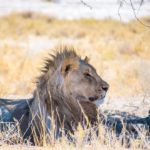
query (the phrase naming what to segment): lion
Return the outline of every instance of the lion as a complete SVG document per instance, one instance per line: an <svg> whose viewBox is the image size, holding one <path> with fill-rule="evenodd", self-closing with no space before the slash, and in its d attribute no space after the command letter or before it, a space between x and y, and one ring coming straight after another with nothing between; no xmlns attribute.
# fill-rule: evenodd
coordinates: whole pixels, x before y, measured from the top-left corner
<svg viewBox="0 0 150 150"><path fill-rule="evenodd" d="M86 115L88 120L92 125L96 123L97 117L97 110L98 106L102 103L104 99L109 87L108 83L103 80L97 73L95 68L90 64L88 58L82 59L76 53L73 49L68 49L65 47L58 52L54 55L50 55L52 56L46 60L46 64L43 70L43 74L38 78L37 83L36 89L34 93L34 100L31 106L32 115L31 113L30 118L32 121L34 116L33 126L35 127L35 124L41 130L41 116L44 120L44 124L49 128L51 127L51 122L49 118L55 118L55 124L60 128L63 122L63 128L68 131L74 132L78 124L83 122L84 115Z"/></svg>
<svg viewBox="0 0 150 150"><path fill-rule="evenodd" d="M108 83L101 78L97 73L95 68L90 64L88 58L82 59L77 54L73 48L72 49L64 47L55 53L55 55L50 55L50 58L47 59L44 67L42 70L42 74L37 80L36 87L33 98L29 103L28 101L24 107L26 111L26 121L22 123L25 128L29 128L31 129L30 133L33 135L37 135L40 140L46 132L50 134L50 132L53 128L53 124L55 124L55 136L56 138L60 137L62 133L61 131L62 127L68 135L69 132L74 133L74 132L80 122L83 126L86 124L93 126L97 123L97 110L99 106L103 102L109 87ZM18 120L17 113L14 113L14 115ZM25 132L25 129L22 131Z"/></svg>

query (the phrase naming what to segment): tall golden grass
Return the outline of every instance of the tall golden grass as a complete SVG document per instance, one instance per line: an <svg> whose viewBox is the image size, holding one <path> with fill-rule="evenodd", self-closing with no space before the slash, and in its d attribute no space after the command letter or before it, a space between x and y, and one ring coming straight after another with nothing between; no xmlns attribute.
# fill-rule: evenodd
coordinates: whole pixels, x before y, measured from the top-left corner
<svg viewBox="0 0 150 150"><path fill-rule="evenodd" d="M105 126L100 123L97 128L93 127L88 128L84 127L84 130L80 123L79 124L74 134L70 134L73 140L68 140L67 136L65 135L63 129L62 132L62 136L57 139L55 137L55 124L52 124L52 130L49 132L52 134L48 134L47 127L44 121L41 118L41 122L42 126L39 130L44 132L39 136L41 137L40 141L39 139L36 133L35 133L34 137L35 141L35 145L33 147L33 144L28 140L23 140L22 135L19 131L19 127L18 124L11 126L5 131L1 132L0 137L0 145L1 145L0 149L7 149L5 150L14 149L30 149L28 150L37 149L45 150L50 149L63 150L64 148L70 150L89 150L110 149L116 149L121 150L129 148L133 150L138 149L149 149L150 145L149 141L146 136L147 134L146 130L144 130L135 126L135 128L139 135L139 138L136 139L131 136L125 136L128 132L125 127L126 126L123 127L122 132L119 137L116 137L116 134L114 129L113 128L109 129ZM99 134L97 136L97 130ZM90 136L90 141L89 139Z"/></svg>
<svg viewBox="0 0 150 150"><path fill-rule="evenodd" d="M48 53L51 53L61 45L72 45L80 56L84 57L88 56L92 65L94 66L102 78L106 80L110 85L109 96L128 96L149 95L150 89L150 29L142 25L137 21L134 20L128 23L124 23L110 19L100 20L89 19L73 20L72 21L66 20L59 20L39 14L34 14L30 13L24 13L18 14L14 13L7 16L0 17L0 72L0 97L8 97L11 95L22 96L26 96L30 94L34 91L36 79L41 73L40 69L42 68L45 57L48 57ZM94 138L90 144L82 142L83 138L87 132L80 127L74 135L77 140L76 146L68 143L68 141L64 137L57 141L55 139L51 145L46 145L46 147L36 147L36 149L114 149L112 148L123 149L116 138L108 135L103 134L104 130L100 124L99 129L101 133L99 137L93 136ZM35 149L28 144L20 146L21 145L11 146L3 144L2 149ZM50 47L46 47L42 50L36 50L40 44L40 40L47 44L47 39L53 43ZM141 142L145 143L145 139L138 141L134 141L133 143L132 149L136 149ZM140 19L147 24L150 24L150 20L148 16L147 18ZM35 45L32 45L32 42L35 42L34 39L39 39ZM46 42L42 39L46 39ZM144 135L143 131L142 135Z"/></svg>

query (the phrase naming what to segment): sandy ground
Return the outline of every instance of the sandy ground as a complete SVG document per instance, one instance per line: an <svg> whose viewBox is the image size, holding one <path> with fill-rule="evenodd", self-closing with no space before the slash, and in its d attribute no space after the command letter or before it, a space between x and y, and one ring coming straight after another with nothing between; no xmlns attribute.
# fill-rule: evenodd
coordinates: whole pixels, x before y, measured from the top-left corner
<svg viewBox="0 0 150 150"><path fill-rule="evenodd" d="M144 117L148 115L148 111L150 110L150 97L147 97L140 96L136 97L124 97L108 98L107 96L104 102L100 107L102 110L113 110L111 111L117 110L126 112L137 115L137 116Z"/></svg>

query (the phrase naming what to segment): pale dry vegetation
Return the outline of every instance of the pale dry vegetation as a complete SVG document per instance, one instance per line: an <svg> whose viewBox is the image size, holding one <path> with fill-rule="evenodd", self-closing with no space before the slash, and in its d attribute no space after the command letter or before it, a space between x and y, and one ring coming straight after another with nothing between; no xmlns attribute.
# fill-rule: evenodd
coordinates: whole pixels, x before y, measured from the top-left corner
<svg viewBox="0 0 150 150"><path fill-rule="evenodd" d="M146 94L150 92L150 72L148 68L150 68L150 29L142 25L138 21L133 21L127 24L109 19L99 21L95 20L75 20L71 21L63 20L58 20L37 14L27 13L22 14L13 14L0 18L0 54L1 58L0 65L0 95L11 95L13 94L26 95L33 92L35 77L39 75L39 68L42 67L42 60L44 56L47 56L47 53L51 53L55 46L62 45L72 45L83 58L86 55L90 57L92 63L96 68L99 74L110 83L110 95L121 96L126 96ZM148 24L149 22L149 17L142 20Z"/></svg>
<svg viewBox="0 0 150 150"><path fill-rule="evenodd" d="M91 19L73 20L72 21L66 20L58 20L38 14L27 13L19 14L14 13L8 16L0 17L0 86L0 97L10 97L11 95L22 96L32 95L32 93L35 87L36 77L40 76L40 69L43 65L43 58L47 57L48 53L52 53L59 45L72 45L82 57L87 55L90 59L91 64L95 66L98 72L110 85L109 95L110 97L117 96L127 96L127 97L143 95L149 95L150 89L150 28L147 28L136 21L132 21L128 23L121 23L121 22L109 19L101 20L100 21ZM36 149L95 149L93 150L102 149L111 149L113 148L122 149L116 138L102 134L97 139L97 137L89 144L83 144L82 140L84 135L86 132L79 129L75 135L78 140L76 146L70 144L70 146L65 138L59 141L55 141L46 147L37 147ZM26 146L9 146L4 144L2 149L18 148L25 149L29 148L34 150L35 148L29 146L29 142ZM135 140L132 149L136 149L140 142ZM150 24L150 19L148 18L141 19L147 24ZM101 134L104 130L100 125ZM145 142L145 138L141 141ZM143 131L142 136L145 135Z"/></svg>
<svg viewBox="0 0 150 150"><path fill-rule="evenodd" d="M132 150L141 149L149 149L150 147L150 143L147 137L145 136L147 135L146 130L142 130L142 128L137 128L135 127L139 134L139 138L135 139L130 136L130 140L126 139L125 134L126 130L124 127L122 132L119 137L116 137L116 132L115 134L114 130L110 130L100 123L96 130L96 132L95 128L89 127L91 128L85 128L83 129L79 123L79 125L74 135L70 134L73 140L68 140L66 136L63 133L62 135L59 139L55 139L54 136L54 130L51 131L51 135L44 134L41 136L44 136L41 142L37 140L35 145L33 147L33 144L28 140L23 140L22 135L20 134L18 125L16 124L8 125L7 123L7 127L8 127L6 131L1 132L0 137L0 149L7 149L5 150L14 149L26 149L33 150L31 149L44 150L52 149L57 150L61 150L65 149L70 150L98 150L102 149L106 150L110 149L111 150L116 149L120 150L124 150L128 148L131 148ZM50 139L50 143L48 142L47 144L47 139ZM97 136L97 132L98 130L100 134ZM90 141L88 138L90 134ZM55 127L54 123L52 126ZM41 144L42 142L42 146L40 146ZM43 128L45 128L44 125Z"/></svg>

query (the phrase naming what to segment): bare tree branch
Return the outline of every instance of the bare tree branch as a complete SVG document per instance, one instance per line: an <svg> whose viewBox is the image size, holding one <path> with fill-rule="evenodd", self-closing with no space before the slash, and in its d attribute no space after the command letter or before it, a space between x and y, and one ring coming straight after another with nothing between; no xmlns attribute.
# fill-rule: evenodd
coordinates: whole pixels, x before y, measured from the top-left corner
<svg viewBox="0 0 150 150"><path fill-rule="evenodd" d="M138 22L146 27L150 28L150 25L148 25L144 23L137 17L136 10L134 7L132 0L129 0L130 3L129 3L125 0L119 0L120 4L119 2L118 12L118 15L120 19L121 20L122 20L121 17L120 10L122 7L124 3L131 5L133 12L134 16ZM93 7L85 2L84 0L80 0L81 3L87 7L91 9L93 9ZM138 14L140 10L142 5L144 2L144 0L141 0L140 3L139 7L137 11Z"/></svg>
<svg viewBox="0 0 150 150"><path fill-rule="evenodd" d="M82 4L91 9L93 9L92 6L91 6L82 0L80 0Z"/></svg>
<svg viewBox="0 0 150 150"><path fill-rule="evenodd" d="M123 5L123 1L120 1L119 4L118 11L118 15L120 19L121 22L122 18L121 20L120 8L121 9Z"/></svg>
<svg viewBox="0 0 150 150"><path fill-rule="evenodd" d="M139 12L144 1L145 0L141 0L140 3L137 13Z"/></svg>
<svg viewBox="0 0 150 150"><path fill-rule="evenodd" d="M146 27L150 28L150 26L142 22L137 16L133 5L132 0L130 0L130 2L134 15L134 16L138 22L139 22ZM141 2L140 4L141 6L143 2ZM144 0L140 0L142 1Z"/></svg>

